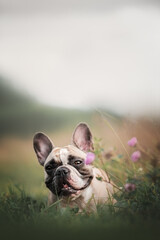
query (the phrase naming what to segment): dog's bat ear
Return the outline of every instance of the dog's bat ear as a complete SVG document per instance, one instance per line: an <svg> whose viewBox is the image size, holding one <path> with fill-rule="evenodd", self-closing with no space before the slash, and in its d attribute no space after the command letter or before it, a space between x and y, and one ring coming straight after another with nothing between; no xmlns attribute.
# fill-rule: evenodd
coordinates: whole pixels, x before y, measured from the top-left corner
<svg viewBox="0 0 160 240"><path fill-rule="evenodd" d="M94 150L93 145L92 139L92 135L90 130L86 123L80 123L76 128L73 134L72 140L73 144L81 150L85 152Z"/></svg>
<svg viewBox="0 0 160 240"><path fill-rule="evenodd" d="M43 167L45 161L47 157L54 147L52 142L51 141L45 134L41 133L37 133L37 135L36 133L33 139L33 146L39 162Z"/></svg>

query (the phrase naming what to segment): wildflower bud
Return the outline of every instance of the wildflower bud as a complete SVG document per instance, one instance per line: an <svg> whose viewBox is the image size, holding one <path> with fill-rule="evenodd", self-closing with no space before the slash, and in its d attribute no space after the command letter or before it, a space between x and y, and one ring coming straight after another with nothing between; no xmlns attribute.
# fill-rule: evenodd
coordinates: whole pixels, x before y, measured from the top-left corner
<svg viewBox="0 0 160 240"><path fill-rule="evenodd" d="M95 158L95 154L91 152L88 152L85 160L85 164L87 165L91 164L94 160Z"/></svg>
<svg viewBox="0 0 160 240"><path fill-rule="evenodd" d="M126 183L124 186L124 187L127 192L131 192L135 190L136 189L136 185L131 183Z"/></svg>
<svg viewBox="0 0 160 240"><path fill-rule="evenodd" d="M132 138L128 141L128 145L132 147L135 147L137 143L137 139L138 138L134 137Z"/></svg>
<svg viewBox="0 0 160 240"><path fill-rule="evenodd" d="M138 170L138 172L142 172L143 170L144 169L140 167Z"/></svg>
<svg viewBox="0 0 160 240"><path fill-rule="evenodd" d="M141 155L140 151L136 151L134 152L133 152L131 156L131 160L134 162L136 162L140 159Z"/></svg>

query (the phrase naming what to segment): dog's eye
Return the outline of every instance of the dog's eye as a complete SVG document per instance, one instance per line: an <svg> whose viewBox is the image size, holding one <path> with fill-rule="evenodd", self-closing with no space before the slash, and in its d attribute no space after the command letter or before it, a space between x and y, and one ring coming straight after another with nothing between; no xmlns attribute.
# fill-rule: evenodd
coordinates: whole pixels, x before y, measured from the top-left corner
<svg viewBox="0 0 160 240"><path fill-rule="evenodd" d="M46 171L49 171L57 167L57 164L53 163L51 164L50 164L47 166L45 168Z"/></svg>
<svg viewBox="0 0 160 240"><path fill-rule="evenodd" d="M76 165L78 165L82 163L82 161L81 160L77 160L73 163Z"/></svg>
<svg viewBox="0 0 160 240"><path fill-rule="evenodd" d="M53 166L49 165L48 166L47 165L45 169L49 171L49 170L53 169Z"/></svg>

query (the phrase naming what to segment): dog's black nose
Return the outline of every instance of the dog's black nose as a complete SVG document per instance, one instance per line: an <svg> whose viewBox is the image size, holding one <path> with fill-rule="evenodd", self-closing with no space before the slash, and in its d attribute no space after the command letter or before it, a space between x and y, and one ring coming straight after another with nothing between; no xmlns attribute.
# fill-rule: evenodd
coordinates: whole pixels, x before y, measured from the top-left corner
<svg viewBox="0 0 160 240"><path fill-rule="evenodd" d="M56 172L56 175L61 176L67 175L68 174L70 170L69 169L65 167L63 167L59 168Z"/></svg>

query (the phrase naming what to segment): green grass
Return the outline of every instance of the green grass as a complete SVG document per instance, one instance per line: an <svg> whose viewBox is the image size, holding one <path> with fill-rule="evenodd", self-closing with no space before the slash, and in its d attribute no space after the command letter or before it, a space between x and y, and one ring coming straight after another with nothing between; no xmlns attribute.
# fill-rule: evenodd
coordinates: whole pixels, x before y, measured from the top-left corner
<svg viewBox="0 0 160 240"><path fill-rule="evenodd" d="M0 175L2 189L0 196L0 226L2 239L8 239L12 238L21 239L82 239L143 239L156 239L160 232L160 168L155 155L154 160L148 156L143 158L133 165L131 161L120 154L114 153L107 159L104 156L104 150L101 146L99 139L95 139L95 147L96 159L94 165L105 169L110 177L117 185L120 190L113 196L118 200L114 206L109 202L104 205L98 205L96 213L85 213L77 214L78 209L61 208L59 201L49 208L47 204L47 191L43 183L43 172L36 161L25 162L21 163L19 159L18 164L16 161L8 164L5 162ZM129 192L125 191L124 186L127 182L136 184L136 190ZM144 170L140 171L141 167Z"/></svg>
<svg viewBox="0 0 160 240"><path fill-rule="evenodd" d="M43 239L43 237L54 238L56 237L61 238L85 238L94 239L101 238L99 239L114 238L127 238L132 239L144 237L147 239L154 239L153 233L155 235L159 233L160 215L159 208L160 202L158 201L150 196L150 199L146 206L141 207L144 209L139 209L140 203L135 206L133 200L135 196L123 196L119 201L120 206L115 211L115 207L110 205L98 206L96 214L87 214L85 213L76 215L77 209L61 209L58 203L48 209L46 199L36 199L25 194L24 190L23 190L17 186L13 188L12 186L7 194L2 194L0 198L1 205L0 209L1 235L7 239L11 237L19 237L24 239L37 237ZM140 202L143 203L144 197L143 195L136 193L136 197L140 197ZM127 203L126 198L128 201L131 197L132 201L128 204ZM122 204L122 198L125 203L126 204ZM147 194L149 197L150 189ZM153 198L153 202L149 201Z"/></svg>

